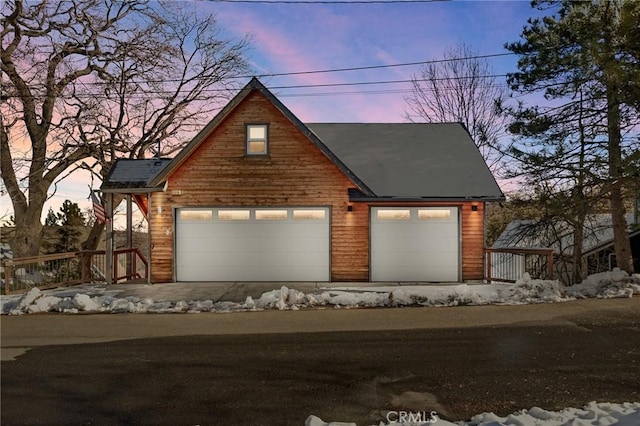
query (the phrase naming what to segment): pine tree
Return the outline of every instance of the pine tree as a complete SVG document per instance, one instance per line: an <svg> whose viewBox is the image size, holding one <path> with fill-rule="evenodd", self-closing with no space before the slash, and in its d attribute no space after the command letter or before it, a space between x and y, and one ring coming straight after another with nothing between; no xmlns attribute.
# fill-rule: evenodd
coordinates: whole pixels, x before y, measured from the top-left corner
<svg viewBox="0 0 640 426"><path fill-rule="evenodd" d="M46 217L44 225L42 241L42 247L41 249L43 253L48 254L56 253L59 247L59 241L58 228L59 230L58 216L50 206Z"/></svg>
<svg viewBox="0 0 640 426"><path fill-rule="evenodd" d="M592 2L550 1L533 1L532 6L542 9L555 9L555 13L540 19L530 19L521 36L523 41L507 44L505 48L519 55L518 72L509 75L508 81L512 89L521 93L542 92L547 100L553 101L553 107L519 108L515 113L516 122L510 129L532 143L531 147L516 147L511 152L530 167L529 176L541 178L538 182L548 182L568 171L572 171L571 182L562 181L561 192L577 214L584 218L586 208L590 202L587 195L607 195L612 216L617 264L622 269L632 273L633 267L623 196L624 187L635 183L636 176L629 165L627 154L637 149L637 133L640 80L640 3L631 1L601 0Z"/></svg>
<svg viewBox="0 0 640 426"><path fill-rule="evenodd" d="M50 207L48 211L47 217L45 219L45 227L53 227L58 225L58 217L55 213L51 207Z"/></svg>
<svg viewBox="0 0 640 426"><path fill-rule="evenodd" d="M58 232L58 241L55 247L55 252L68 252L80 250L80 238L82 234L82 230L86 223L85 218L80 209L77 203L72 202L69 200L65 200L57 216L60 225L57 230Z"/></svg>

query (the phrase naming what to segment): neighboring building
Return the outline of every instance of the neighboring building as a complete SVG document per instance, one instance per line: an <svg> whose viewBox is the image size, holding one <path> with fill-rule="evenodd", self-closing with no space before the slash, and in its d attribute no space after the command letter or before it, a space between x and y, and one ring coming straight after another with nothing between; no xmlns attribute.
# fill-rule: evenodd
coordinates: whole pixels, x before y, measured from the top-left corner
<svg viewBox="0 0 640 426"><path fill-rule="evenodd" d="M555 276L567 284L572 283L574 239L572 228L565 221L551 221L543 223L537 223L531 220L516 220L510 222L491 248L498 249L515 249L519 248L540 249L546 248L554 251L554 264ZM613 245L613 231L611 214L595 214L588 216L585 222L584 236L582 243L582 257L587 274L610 270L616 266ZM501 253L494 253L491 262L492 268L491 272L493 277L501 277L512 280L517 279L532 266L528 257L524 255ZM630 229L629 234L631 240L632 254L636 271L640 270L640 232L636 230L634 214L627 214L626 219Z"/></svg>
<svg viewBox="0 0 640 426"><path fill-rule="evenodd" d="M483 280L484 274L484 202L505 199L466 129L459 123L431 124L405 123L380 124L346 123L304 124L255 78L172 160L118 160L102 186L103 193L132 194L149 215L151 282L192 281L439 281Z"/></svg>
<svg viewBox="0 0 640 426"><path fill-rule="evenodd" d="M584 252L583 257L587 264L589 274L610 270L616 266L616 262L613 237ZM634 269L635 272L640 272L640 230L636 230L629 233Z"/></svg>

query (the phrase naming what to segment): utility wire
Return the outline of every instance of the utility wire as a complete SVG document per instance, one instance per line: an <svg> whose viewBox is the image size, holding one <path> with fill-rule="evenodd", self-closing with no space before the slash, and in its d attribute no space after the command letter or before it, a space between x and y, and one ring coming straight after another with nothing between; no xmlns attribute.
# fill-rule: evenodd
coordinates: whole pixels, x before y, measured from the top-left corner
<svg viewBox="0 0 640 426"><path fill-rule="evenodd" d="M516 54L511 52L478 55L463 57L431 60L380 65L374 65L354 67L335 68L315 70L288 72L267 73L246 75L233 76L227 77L230 79L246 79L254 77L260 78L267 77L278 77L333 73L381 69L400 67L434 64L477 59L484 59L498 57L511 56ZM130 83L161 83L180 82L184 80L180 79L158 79L160 80L130 81ZM86 81L82 84L89 85L101 85L110 84L110 82L102 81Z"/></svg>
<svg viewBox="0 0 640 426"><path fill-rule="evenodd" d="M340 91L336 91L305 93L279 93L277 97L320 97L350 95L379 95L402 94L414 93L414 88L407 88L405 89L391 89L369 90ZM508 88L507 84L497 84L493 85L481 85L475 87L482 88ZM439 90L446 91L456 90L454 88L439 88ZM433 92L433 89L428 87L420 89L429 92Z"/></svg>
<svg viewBox="0 0 640 426"><path fill-rule="evenodd" d="M366 86L396 84L405 84L417 82L448 81L453 81L470 79L474 78L483 79L506 77L508 74L489 74L491 75L473 76L465 76L434 78L374 81L362 82L331 83L271 86L265 86L270 90L289 90L304 89L327 88L336 87L334 88L357 86ZM127 97L143 97L148 94L163 95L172 95L176 92L169 90L149 90L145 89L144 93L129 93ZM87 92L78 95L85 96L92 96L102 98L107 98L104 93L96 92ZM202 89L202 93L227 92L227 89L221 88ZM379 92L407 91L411 89L382 89L370 92ZM282 96L315 96L320 94L312 93L307 94L287 94ZM331 94L345 94L350 92L334 92ZM358 93L367 93L367 91L355 92ZM186 87L184 91L190 91ZM441 90L447 90L447 88L441 88ZM60 98L66 98L62 94ZM18 96L9 96L13 98Z"/></svg>
<svg viewBox="0 0 640 426"><path fill-rule="evenodd" d="M274 86L269 87L269 90L284 89L314 88L319 87L339 87L350 86L373 85L394 84L411 83L415 81L419 82L434 81L463 80L473 78L481 79L486 78L506 77L508 74L492 74L494 75L470 76L446 77L441 78L425 79L394 80L364 82L342 83L311 84L307 85Z"/></svg>
<svg viewBox="0 0 640 426"><path fill-rule="evenodd" d="M421 65L434 64L439 63L477 59L482 59L514 55L514 53L509 52L507 53L503 53L480 55L466 57L442 59L434 60L413 62L393 64L353 67L318 70L293 72L262 74L256 75L256 77L268 77L287 76L313 74L330 73L336 72L357 71L375 69ZM239 78L249 78L249 76L236 77Z"/></svg>
<svg viewBox="0 0 640 426"><path fill-rule="evenodd" d="M490 74L479 76L463 76L435 78L395 80L389 80L358 82L334 83L312 84L272 86L265 86L270 90L286 90L324 88L336 87L365 86L395 84L404 84L418 82L445 81L451 81L471 79L476 78L481 79L485 79L502 77L506 77L508 74ZM149 90L145 89L144 94L169 95L173 95L176 91L166 90ZM201 90L203 93L224 92L229 90L222 88L209 88ZM106 97L104 93L96 92L87 92L80 94L84 96ZM129 93L130 97L142 97L143 94ZM184 91L189 91L189 88L184 88ZM13 98L18 96L9 96Z"/></svg>
<svg viewBox="0 0 640 426"><path fill-rule="evenodd" d="M258 4L329 4L327 5L336 4L340 5L355 4L361 5L366 4L399 4L422 3L448 2L452 0L351 0L353 1L345 0L286 0L209 0L210 2L217 3L235 3Z"/></svg>

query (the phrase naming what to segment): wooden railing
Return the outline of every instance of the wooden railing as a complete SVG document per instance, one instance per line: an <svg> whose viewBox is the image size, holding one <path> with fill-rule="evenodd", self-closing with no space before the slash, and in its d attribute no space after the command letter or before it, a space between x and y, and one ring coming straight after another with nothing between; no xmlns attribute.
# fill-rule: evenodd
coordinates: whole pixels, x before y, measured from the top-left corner
<svg viewBox="0 0 640 426"><path fill-rule="evenodd" d="M485 277L487 282L513 282L522 277L525 272L535 279L553 279L554 273L554 253L552 249L510 248L490 249L485 249L486 261L486 266Z"/></svg>
<svg viewBox="0 0 640 426"><path fill-rule="evenodd" d="M25 292L34 287L46 289L91 282L107 282L106 251L81 251L12 259L2 262L2 294L7 294ZM148 278L148 262L138 248L131 249L121 249L113 251L113 268L111 272L112 282L116 283L121 281Z"/></svg>
<svg viewBox="0 0 640 426"><path fill-rule="evenodd" d="M116 283L123 280L146 279L148 276L148 262L144 256L138 248L133 248L131 249L118 249L113 252L113 282ZM122 268L125 270L121 272ZM124 269L122 266L124 263Z"/></svg>

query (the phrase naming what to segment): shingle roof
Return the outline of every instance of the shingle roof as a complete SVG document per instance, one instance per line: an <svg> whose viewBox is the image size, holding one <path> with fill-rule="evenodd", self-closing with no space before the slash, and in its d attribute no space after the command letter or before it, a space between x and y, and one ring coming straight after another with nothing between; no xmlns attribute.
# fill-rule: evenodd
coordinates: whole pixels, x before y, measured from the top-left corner
<svg viewBox="0 0 640 426"><path fill-rule="evenodd" d="M555 220L539 223L533 220L515 220L510 222L493 244L492 248L552 248L558 253L569 255L573 253L574 237L574 230L565 220ZM583 256L613 242L614 238L611 214L589 214L585 219L585 226L582 244ZM634 219L633 214L627 213L626 218L630 235L633 234Z"/></svg>
<svg viewBox="0 0 640 426"><path fill-rule="evenodd" d="M160 189L162 186L154 187L149 187L149 184L155 177L172 159L155 158L153 159L117 159L105 179L101 187L102 192L118 192L122 193L145 192Z"/></svg>
<svg viewBox="0 0 640 426"><path fill-rule="evenodd" d="M503 200L504 196L466 129L459 123L326 123L304 124L281 103L264 85L254 77L237 96L218 113L174 159L130 160L118 160L101 188L107 192L142 192L145 187L159 188L166 179L253 90L258 90L263 94L344 173L349 177L358 189L357 194L351 193L351 198L361 200L386 198L401 199L447 200L476 199L487 201Z"/></svg>
<svg viewBox="0 0 640 426"><path fill-rule="evenodd" d="M503 194L466 129L459 123L310 123L306 126L356 175L379 197L443 199L504 199Z"/></svg>

